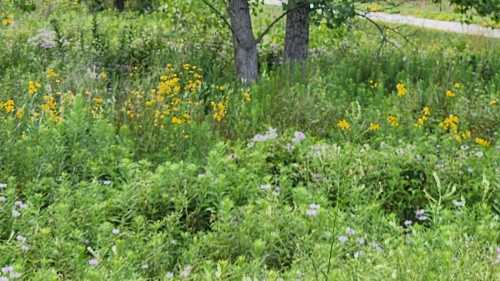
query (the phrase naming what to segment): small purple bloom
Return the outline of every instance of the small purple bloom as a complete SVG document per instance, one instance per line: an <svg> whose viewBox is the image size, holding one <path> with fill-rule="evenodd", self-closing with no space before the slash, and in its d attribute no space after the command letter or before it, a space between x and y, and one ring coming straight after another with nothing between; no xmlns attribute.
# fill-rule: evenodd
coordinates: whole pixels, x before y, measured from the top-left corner
<svg viewBox="0 0 500 281"><path fill-rule="evenodd" d="M346 232L346 233L348 236L352 236L355 235L356 231L355 233L355 230L350 227L347 227Z"/></svg>
<svg viewBox="0 0 500 281"><path fill-rule="evenodd" d="M310 217L314 217L318 215L320 207L320 205L318 204L312 203L311 205L310 203L308 210L306 211L306 215Z"/></svg>
<svg viewBox="0 0 500 281"><path fill-rule="evenodd" d="M99 262L96 258L93 258L89 260L88 263L90 266L96 266L100 263Z"/></svg>
<svg viewBox="0 0 500 281"><path fill-rule="evenodd" d="M428 219L428 218L425 213L425 210L421 209L420 209L416 211L416 216L417 220L423 221Z"/></svg>
<svg viewBox="0 0 500 281"><path fill-rule="evenodd" d="M166 274L166 278L169 279L173 279L174 277L174 276L173 272L167 272Z"/></svg>
<svg viewBox="0 0 500 281"><path fill-rule="evenodd" d="M116 235L120 234L120 230L117 228L113 228L112 230L112 234Z"/></svg>
<svg viewBox="0 0 500 281"><path fill-rule="evenodd" d="M24 202L20 201L16 201L15 204L16 207L20 209L25 209L27 206Z"/></svg>
<svg viewBox="0 0 500 281"><path fill-rule="evenodd" d="M405 226L408 227L412 225L414 223L410 220L405 220L404 223Z"/></svg>
<svg viewBox="0 0 500 281"><path fill-rule="evenodd" d="M347 242L348 241L348 237L344 235L342 235L338 237L339 242L341 242L343 244Z"/></svg>
<svg viewBox="0 0 500 281"><path fill-rule="evenodd" d="M302 132L296 132L295 131L294 136L292 140L292 143L296 144L299 143L305 139L305 134Z"/></svg>
<svg viewBox="0 0 500 281"><path fill-rule="evenodd" d="M6 266L2 268L2 272L5 274L14 272L14 270L13 266Z"/></svg>
<svg viewBox="0 0 500 281"><path fill-rule="evenodd" d="M9 279L7 277L1 276L0 277L0 281L9 281Z"/></svg>

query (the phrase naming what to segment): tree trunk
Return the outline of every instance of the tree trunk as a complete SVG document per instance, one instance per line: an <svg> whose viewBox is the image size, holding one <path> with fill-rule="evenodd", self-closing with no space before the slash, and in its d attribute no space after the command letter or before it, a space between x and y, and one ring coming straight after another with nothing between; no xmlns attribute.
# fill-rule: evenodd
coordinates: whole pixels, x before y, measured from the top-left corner
<svg viewBox="0 0 500 281"><path fill-rule="evenodd" d="M124 0L115 0L115 8L119 11L123 11L125 7L125 5Z"/></svg>
<svg viewBox="0 0 500 281"><path fill-rule="evenodd" d="M289 9L292 9L287 16L286 24L285 45L285 61L292 62L298 62L306 60L308 56L309 34L309 13L310 11L309 0L289 0Z"/></svg>
<svg viewBox="0 0 500 281"><path fill-rule="evenodd" d="M258 54L257 43L253 31L248 0L230 0L228 8L228 12L232 29L233 42L235 57L236 72L239 79L246 84L250 84L256 81L258 77Z"/></svg>

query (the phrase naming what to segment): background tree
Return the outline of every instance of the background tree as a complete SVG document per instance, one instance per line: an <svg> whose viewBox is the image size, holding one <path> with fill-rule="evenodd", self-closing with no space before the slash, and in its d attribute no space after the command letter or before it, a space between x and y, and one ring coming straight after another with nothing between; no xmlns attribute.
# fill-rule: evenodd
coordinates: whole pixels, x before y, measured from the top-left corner
<svg viewBox="0 0 500 281"><path fill-rule="evenodd" d="M123 11L125 7L125 4L124 0L115 0L115 8L119 11Z"/></svg>

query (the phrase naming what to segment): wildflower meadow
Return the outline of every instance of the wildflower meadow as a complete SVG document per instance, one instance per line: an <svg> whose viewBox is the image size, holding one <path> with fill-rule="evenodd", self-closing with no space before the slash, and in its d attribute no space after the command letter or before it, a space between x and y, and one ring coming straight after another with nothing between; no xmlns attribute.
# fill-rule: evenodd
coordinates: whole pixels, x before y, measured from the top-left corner
<svg viewBox="0 0 500 281"><path fill-rule="evenodd" d="M371 22L358 13L328 14L329 9L347 1L318 1L321 11L311 15L307 59L282 48L283 42L290 42L285 17L276 19L288 6L270 6L261 1L183 1L171 0L133 1L9 0L0 3L0 281L25 280L372 280L500 280L500 72L500 40ZM238 33L234 7L251 10L257 57ZM256 74L238 60L244 54L256 58ZM492 11L477 6L473 17L491 20ZM365 2L355 8L366 9Z"/></svg>

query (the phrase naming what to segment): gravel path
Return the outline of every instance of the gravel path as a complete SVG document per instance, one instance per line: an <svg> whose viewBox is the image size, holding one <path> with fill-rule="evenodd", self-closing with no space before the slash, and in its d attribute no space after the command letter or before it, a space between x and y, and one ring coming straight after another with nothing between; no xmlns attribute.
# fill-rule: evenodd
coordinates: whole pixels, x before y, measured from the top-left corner
<svg viewBox="0 0 500 281"><path fill-rule="evenodd" d="M493 38L500 38L500 29L493 29L484 27L474 24L465 24L458 22L441 21L426 19L410 16L405 16L396 14L392 14L376 12L367 14L371 19L383 22L410 25L425 28L457 33L476 35ZM273 5L281 5L285 0L265 0L266 4Z"/></svg>

